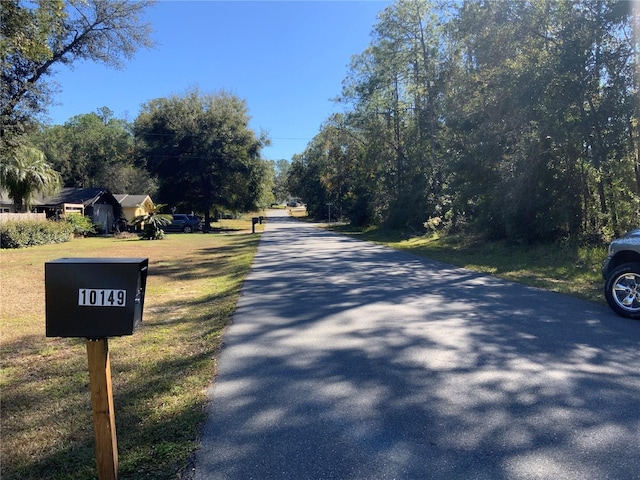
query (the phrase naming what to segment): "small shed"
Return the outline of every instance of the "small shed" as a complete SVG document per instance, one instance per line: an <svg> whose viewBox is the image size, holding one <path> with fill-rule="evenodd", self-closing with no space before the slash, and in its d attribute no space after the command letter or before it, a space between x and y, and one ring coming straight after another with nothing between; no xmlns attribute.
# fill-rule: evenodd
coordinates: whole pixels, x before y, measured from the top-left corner
<svg viewBox="0 0 640 480"><path fill-rule="evenodd" d="M98 225L101 232L106 233L112 233L115 222L123 214L119 203L110 191L106 189L96 188L77 188L67 187L61 189L59 193L49 196L37 197L33 207L33 211L46 213L48 218L63 216L72 213L83 213L91 219L94 224Z"/></svg>

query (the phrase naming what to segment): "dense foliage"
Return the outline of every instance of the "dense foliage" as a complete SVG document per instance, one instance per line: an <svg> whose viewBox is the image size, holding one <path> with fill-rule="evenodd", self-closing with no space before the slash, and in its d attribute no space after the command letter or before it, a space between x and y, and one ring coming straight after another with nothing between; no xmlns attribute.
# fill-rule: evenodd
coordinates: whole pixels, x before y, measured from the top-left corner
<svg viewBox="0 0 640 480"><path fill-rule="evenodd" d="M168 205L172 211L196 211L206 216L217 209L244 210L267 206L274 201L274 179L280 178L280 196L286 197L282 192L287 161L269 162L260 159L260 150L268 141L265 135L258 136L248 127L249 117L245 101L229 93L204 94L192 89L182 96L155 99L147 103L133 124L115 117L106 106L94 112L75 116L62 125L44 126L28 136L29 141L45 154L52 168L60 172L62 184L68 187L103 187L115 193L127 193L133 195L148 195Z"/></svg>
<svg viewBox="0 0 640 480"><path fill-rule="evenodd" d="M441 4L424 0L399 0L380 13L368 49L354 57L339 100L345 105L347 113L331 117L303 154L295 158L288 177L291 192L304 198L312 214L327 217L327 203L357 224L382 224L416 228L472 228L491 237L531 242L567 236L595 235L605 237L638 225L640 213L640 132L638 94L638 39L633 35L640 22L630 3L611 0L504 0L496 3L477 0Z"/></svg>
<svg viewBox="0 0 640 480"><path fill-rule="evenodd" d="M72 226L72 232L75 237L82 237L95 234L97 233L97 226L93 224L90 218L86 216L77 214L70 214L64 217L63 221L68 224Z"/></svg>
<svg viewBox="0 0 640 480"><path fill-rule="evenodd" d="M8 195L12 198L18 211L28 210L36 192L51 193L57 190L62 182L59 173L54 170L41 151L35 148L19 145L18 147L7 152L0 163L0 188L7 191Z"/></svg>
<svg viewBox="0 0 640 480"><path fill-rule="evenodd" d="M105 188L114 193L127 193L133 195L149 195L153 197L157 191L157 182L136 160L137 156L131 124L123 119L114 118L112 111L104 106L95 112L74 116L62 125L43 127L36 133L30 134L30 141L45 153L46 157L56 171L60 172L65 187Z"/></svg>
<svg viewBox="0 0 640 480"><path fill-rule="evenodd" d="M269 161L270 169L270 175L273 179L272 192L273 197L271 200L279 203L283 203L289 198L289 194L287 182L288 171L289 171L291 165L289 161L284 159L274 160Z"/></svg>
<svg viewBox="0 0 640 480"><path fill-rule="evenodd" d="M236 96L223 91L212 94L204 94L195 88L180 96L154 99L145 104L135 122L135 132L141 157L146 163L147 170L158 178L160 187L159 196L162 201L183 211L204 212L206 229L210 221L209 215L215 207L235 210L250 210L257 207L267 190L265 180L269 168L267 163L260 158L260 150L268 141L264 135L258 136L249 127L249 118L246 102Z"/></svg>
<svg viewBox="0 0 640 480"><path fill-rule="evenodd" d="M65 222L43 221L10 221L0 224L0 248L4 249L13 248L22 248L32 246L61 243L67 242L73 237L74 227L71 223Z"/></svg>

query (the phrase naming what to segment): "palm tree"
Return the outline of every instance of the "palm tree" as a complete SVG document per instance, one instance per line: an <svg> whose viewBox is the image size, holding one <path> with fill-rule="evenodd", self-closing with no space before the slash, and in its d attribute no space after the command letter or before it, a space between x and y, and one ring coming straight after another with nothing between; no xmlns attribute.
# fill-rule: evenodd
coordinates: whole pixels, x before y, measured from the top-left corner
<svg viewBox="0 0 640 480"><path fill-rule="evenodd" d="M172 215L159 213L161 209L166 205L162 204L152 204L147 209L147 213L135 217L132 221L132 225L139 225L143 226L143 231L140 235L141 239L155 240L164 238L164 231L162 227L170 224L173 218Z"/></svg>
<svg viewBox="0 0 640 480"><path fill-rule="evenodd" d="M8 195L13 201L18 211L29 210L35 193L53 194L59 189L62 183L60 174L54 170L46 160L45 154L36 148L23 145L19 145L6 160L0 164L0 189L7 191Z"/></svg>

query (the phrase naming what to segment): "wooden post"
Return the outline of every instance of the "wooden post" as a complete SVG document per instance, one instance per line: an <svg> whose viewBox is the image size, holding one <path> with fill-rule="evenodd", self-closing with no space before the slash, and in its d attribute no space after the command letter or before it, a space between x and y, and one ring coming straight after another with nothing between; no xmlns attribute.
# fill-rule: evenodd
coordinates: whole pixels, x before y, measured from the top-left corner
<svg viewBox="0 0 640 480"><path fill-rule="evenodd" d="M87 340L87 348L91 395L96 447L96 456L99 480L118 480L118 462L117 443L112 388L111 373L107 337L96 340Z"/></svg>

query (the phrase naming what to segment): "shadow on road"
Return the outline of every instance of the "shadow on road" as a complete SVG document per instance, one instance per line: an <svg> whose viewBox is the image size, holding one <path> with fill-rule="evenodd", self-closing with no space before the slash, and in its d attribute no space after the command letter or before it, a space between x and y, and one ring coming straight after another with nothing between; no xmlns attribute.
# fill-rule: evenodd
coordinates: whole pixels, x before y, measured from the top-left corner
<svg viewBox="0 0 640 480"><path fill-rule="evenodd" d="M221 374L215 390L196 478L364 479L401 478L414 479L639 478L640 418L640 323L620 319L601 306L526 287L316 229L287 218L270 218L251 276L247 280L220 363Z"/></svg>

